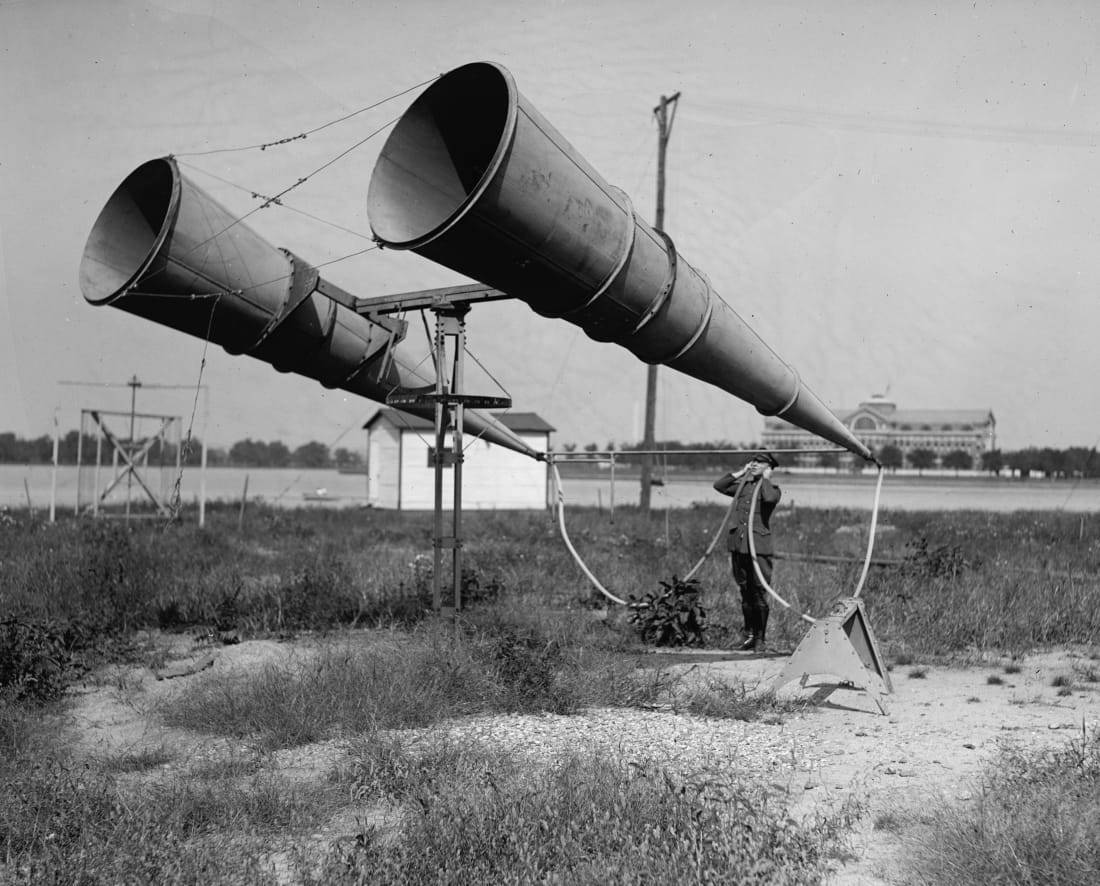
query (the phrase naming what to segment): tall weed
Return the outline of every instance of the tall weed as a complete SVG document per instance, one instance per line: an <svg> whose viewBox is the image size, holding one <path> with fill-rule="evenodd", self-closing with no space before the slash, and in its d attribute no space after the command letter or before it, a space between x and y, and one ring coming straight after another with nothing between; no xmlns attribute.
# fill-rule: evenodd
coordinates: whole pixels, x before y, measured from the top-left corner
<svg viewBox="0 0 1100 886"><path fill-rule="evenodd" d="M542 771L531 771L498 754L449 748L422 756L389 748L387 761L376 768L369 764L360 770L358 783L402 802L402 827L394 834L365 829L352 846L336 848L313 883L427 883L452 884L545 882L579 884L632 883L694 883L817 884L844 828L836 821L819 821L817 827L798 825L773 806L762 791L730 784L722 788L677 782L659 769L626 765L600 756L576 755Z"/></svg>
<svg viewBox="0 0 1100 886"><path fill-rule="evenodd" d="M1083 731L1081 739L1053 752L1007 752L986 772L977 797L971 804L945 805L925 813L929 826L918 835L919 845L907 860L909 881L947 886L968 886L975 883L1036 883L1084 886L1097 883L1100 855L1100 730L1090 735Z"/></svg>

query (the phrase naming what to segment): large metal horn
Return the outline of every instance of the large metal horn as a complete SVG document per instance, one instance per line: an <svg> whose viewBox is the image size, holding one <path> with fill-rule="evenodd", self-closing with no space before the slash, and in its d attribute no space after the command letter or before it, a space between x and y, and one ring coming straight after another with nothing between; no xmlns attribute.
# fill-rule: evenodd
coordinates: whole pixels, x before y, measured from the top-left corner
<svg viewBox="0 0 1100 886"><path fill-rule="evenodd" d="M278 370L308 376L331 388L339 388L382 403L391 392L407 393L434 388L433 382L406 365L391 349L404 335L405 323L390 319L369 320L328 295L348 295L321 278L316 270L292 254L272 246L182 174L171 157L149 161L132 172L111 196L91 230L80 267L80 285L87 301L95 305L107 304L220 345L232 354L246 354L269 363ZM535 457L538 453L491 415L464 409L464 429L510 449ZM405 410L429 418L433 412L409 408Z"/></svg>
<svg viewBox="0 0 1100 886"><path fill-rule="evenodd" d="M498 64L481 62L458 67L435 82L407 109L386 141L369 183L368 208L373 233L383 246L410 250L526 301L537 313L574 322L594 339L620 344L648 363L665 364L750 402L763 414L780 416L867 459L872 455L782 360L712 289L705 277L680 256L667 234L654 230L634 213L628 195L609 185L518 91L510 73Z"/></svg>

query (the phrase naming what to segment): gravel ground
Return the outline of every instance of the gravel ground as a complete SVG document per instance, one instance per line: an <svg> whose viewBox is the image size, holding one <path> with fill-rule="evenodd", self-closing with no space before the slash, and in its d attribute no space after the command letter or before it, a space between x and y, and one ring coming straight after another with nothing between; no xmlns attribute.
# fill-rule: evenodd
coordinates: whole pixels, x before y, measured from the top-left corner
<svg viewBox="0 0 1100 886"><path fill-rule="evenodd" d="M810 772L817 763L813 750L786 726L734 720L706 719L663 710L595 709L577 715L563 716L546 714L481 716L452 721L436 731L451 739L472 741L509 751L536 764L548 764L574 751L607 753L627 763L655 765L682 778L731 774L780 777L795 771Z"/></svg>

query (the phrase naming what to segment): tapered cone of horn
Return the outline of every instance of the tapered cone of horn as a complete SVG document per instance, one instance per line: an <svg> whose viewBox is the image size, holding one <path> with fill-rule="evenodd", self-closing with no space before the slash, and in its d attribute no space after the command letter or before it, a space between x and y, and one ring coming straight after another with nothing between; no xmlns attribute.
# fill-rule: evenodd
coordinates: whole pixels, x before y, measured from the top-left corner
<svg viewBox="0 0 1100 886"><path fill-rule="evenodd" d="M87 301L97 306L107 304L220 345L232 354L245 354L269 363L280 371L296 373L381 403L388 394L434 390L434 382L406 365L392 350L403 334L403 324L392 321L373 322L323 294L326 285L316 270L292 254L272 246L182 174L172 158L160 158L141 165L112 194L91 230L80 267L80 285ZM533 457L538 453L491 415L464 409L464 430ZM435 415L432 407L403 410L425 417Z"/></svg>
<svg viewBox="0 0 1100 886"><path fill-rule="evenodd" d="M801 381L796 371L777 355L712 288L705 277L680 256L669 237L635 215L628 197L605 181L519 92L509 71L494 63L474 63L455 69L433 83L400 118L382 150L369 183L368 208L372 230L382 246L410 250L526 301L537 313L574 322L594 339L622 345L646 362L664 364L716 386L754 405L763 415L777 415L867 459L871 453Z"/></svg>

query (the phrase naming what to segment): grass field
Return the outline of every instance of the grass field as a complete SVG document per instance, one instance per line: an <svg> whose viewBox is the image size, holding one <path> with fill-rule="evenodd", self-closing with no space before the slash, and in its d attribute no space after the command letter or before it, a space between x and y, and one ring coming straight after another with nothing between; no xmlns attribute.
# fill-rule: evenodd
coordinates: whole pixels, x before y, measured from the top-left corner
<svg viewBox="0 0 1100 886"><path fill-rule="evenodd" d="M235 508L211 509L205 531L190 523L33 522L20 513L0 513L0 869L32 882L204 882L232 878L265 883L272 849L287 843L284 859L300 882L395 882L666 881L816 882L843 844L844 814L809 828L795 824L751 783L719 796L583 754L561 761L532 785L513 760L474 748L437 746L446 766L383 739L391 728L429 727L453 715L498 711L574 712L590 706L650 705L670 691L657 673L641 678L631 664L643 647L624 613L590 590L545 513L473 513L467 516L465 591L470 607L459 630L443 640L423 620L430 601L431 516L421 513L254 510L240 532ZM883 513L876 555L904 563L872 572L863 597L886 658L898 664L1095 642L1100 633L1100 534L1073 514ZM177 728L249 739L255 755L231 768L195 769L182 778L161 777L157 752L90 761L78 758L57 738L69 682L114 660L153 663L159 652L138 630L207 631L222 639L339 635L348 628L381 630L388 639L352 654L332 643L304 665L194 684L158 715ZM1097 820L1096 736L1086 734L1062 755L1005 763L1003 777L989 776L979 807L937 809L923 824L934 847L950 832L979 867L951 877L932 852L919 856L912 875L946 883L980 880L1041 881L1050 852L1022 858L1005 850L1023 839L1068 859L1057 882L1076 883L1096 860L1077 823ZM684 510L668 523L621 508L612 526L605 513L580 509L570 515L570 535L594 572L618 595L643 595L690 568L705 549L723 514L718 507ZM866 545L867 513L802 509L779 512L773 522L781 549L804 554L857 557ZM297 858L293 836L342 808L351 789L402 811L397 832L372 831L351 851ZM304 744L334 735L361 735L357 763L318 789L287 782L265 764L273 749ZM777 566L775 586L809 612L819 614L854 587L858 565L783 561ZM727 648L739 634L740 610L721 549L698 573L708 646ZM682 699L699 716L783 717L782 705L713 688ZM778 646L791 646L803 630L796 618L775 614L771 634ZM1034 815L1008 815L1015 795L1024 796ZM434 874L418 866L428 857L439 861Z"/></svg>

